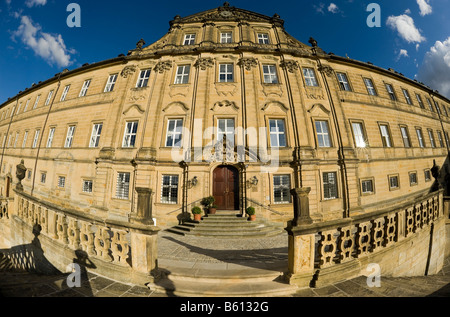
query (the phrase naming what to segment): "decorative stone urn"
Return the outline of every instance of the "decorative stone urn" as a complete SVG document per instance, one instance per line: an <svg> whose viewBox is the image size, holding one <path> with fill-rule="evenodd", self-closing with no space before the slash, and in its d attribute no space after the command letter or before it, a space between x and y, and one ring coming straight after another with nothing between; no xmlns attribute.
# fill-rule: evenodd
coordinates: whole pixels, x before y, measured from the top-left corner
<svg viewBox="0 0 450 317"><path fill-rule="evenodd" d="M24 160L22 158L20 165L19 163L16 167L16 177L17 177L19 181L16 186L16 189L22 191L23 191L23 186L21 183L21 181L25 178L27 169L24 164Z"/></svg>

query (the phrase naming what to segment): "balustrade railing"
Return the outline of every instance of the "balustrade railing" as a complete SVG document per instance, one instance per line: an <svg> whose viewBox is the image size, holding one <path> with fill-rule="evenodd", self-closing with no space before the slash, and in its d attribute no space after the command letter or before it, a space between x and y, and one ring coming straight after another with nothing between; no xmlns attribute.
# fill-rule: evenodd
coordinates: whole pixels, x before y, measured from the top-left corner
<svg viewBox="0 0 450 317"><path fill-rule="evenodd" d="M9 210L10 198L1 198L0 201L0 219L9 219Z"/></svg>

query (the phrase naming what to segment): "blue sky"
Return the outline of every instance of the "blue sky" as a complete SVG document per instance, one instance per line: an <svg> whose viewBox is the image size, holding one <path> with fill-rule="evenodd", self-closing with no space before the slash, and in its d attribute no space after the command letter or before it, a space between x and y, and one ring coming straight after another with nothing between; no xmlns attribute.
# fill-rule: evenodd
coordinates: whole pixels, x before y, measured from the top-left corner
<svg viewBox="0 0 450 317"><path fill-rule="evenodd" d="M115 57L134 48L138 40L142 38L149 44L161 38L169 29L169 22L176 15L185 16L221 6L224 1L184 0L157 1L129 0L125 1L107 0L0 0L0 104L35 83L48 79L65 68L72 70L86 63L92 63ZM314 1L306 0L288 1L284 0L272 1L237 0L228 2L233 6L271 16L276 13L284 19L286 31L306 44L311 36L315 38L321 48L328 52L366 62L385 68L393 68L411 79L415 78L450 98L450 0L413 0L379 1L341 0ZM379 3L381 11L381 28L371 28L365 23L369 14L366 10L369 3ZM70 28L66 21L69 14L66 7L71 3L77 3L81 9L81 27Z"/></svg>

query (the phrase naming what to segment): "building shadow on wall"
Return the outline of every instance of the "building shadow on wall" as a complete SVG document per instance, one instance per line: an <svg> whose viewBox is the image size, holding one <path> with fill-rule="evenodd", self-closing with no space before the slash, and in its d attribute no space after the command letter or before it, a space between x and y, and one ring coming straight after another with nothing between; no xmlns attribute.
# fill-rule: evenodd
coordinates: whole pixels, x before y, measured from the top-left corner
<svg viewBox="0 0 450 317"><path fill-rule="evenodd" d="M41 297L45 296L58 297L89 297L93 296L88 277L87 268L96 268L88 258L86 252L79 250L75 251L75 256L72 267L77 269L70 273L64 273L57 269L45 256L39 238L41 227L39 224L35 224L32 230L34 237L30 244L19 245L8 249L0 249L0 296L5 297ZM68 285L69 280L75 282L79 281L80 286L76 285Z"/></svg>
<svg viewBox="0 0 450 317"><path fill-rule="evenodd" d="M449 152L442 166L438 166L436 163L436 160L433 160L433 165L430 170L431 170L431 174L434 179L434 181L430 189L430 192L434 192L440 189L444 189L444 196L450 196L450 152Z"/></svg>

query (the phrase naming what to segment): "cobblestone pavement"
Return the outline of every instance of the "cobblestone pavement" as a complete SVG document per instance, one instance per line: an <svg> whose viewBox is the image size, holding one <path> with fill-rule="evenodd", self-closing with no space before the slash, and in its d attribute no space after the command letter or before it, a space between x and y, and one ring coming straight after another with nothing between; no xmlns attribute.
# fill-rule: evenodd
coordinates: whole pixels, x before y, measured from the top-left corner
<svg viewBox="0 0 450 317"><path fill-rule="evenodd" d="M240 263L244 261L250 261L255 264L268 262L287 263L287 239L286 235L262 239L214 239L194 237L181 237L161 231L158 243L158 249L161 268L166 263L178 260L203 262L218 268L225 263ZM144 286L128 285L88 272L82 278L81 287L68 287L66 281L68 274L63 274L56 276L46 276L17 272L0 272L0 296L9 297L169 297L165 294L156 293ZM450 257L445 260L444 268L436 275L431 276L394 278L381 276L381 287L369 288L365 277L360 277L319 288L308 288L297 291L292 297L424 297L429 296L450 297Z"/></svg>

